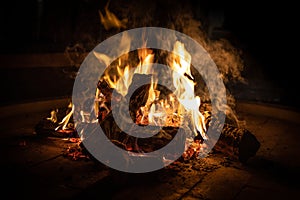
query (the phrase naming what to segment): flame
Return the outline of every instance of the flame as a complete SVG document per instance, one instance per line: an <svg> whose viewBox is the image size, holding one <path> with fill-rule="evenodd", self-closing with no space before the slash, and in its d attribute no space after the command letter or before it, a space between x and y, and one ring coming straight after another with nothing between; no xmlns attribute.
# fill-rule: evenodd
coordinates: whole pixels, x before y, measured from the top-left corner
<svg viewBox="0 0 300 200"><path fill-rule="evenodd" d="M187 112L187 113L191 115L192 119L192 125L194 133L198 134L199 131L203 139L207 139L205 133L206 129L203 116L199 110L200 105L201 101L199 96L195 96L194 89L195 82L193 77L191 73L191 56L186 50L183 43L177 41L174 45L173 52L168 61L169 65L173 70L173 82L175 89L174 93L178 98L179 101L184 108ZM184 111L180 105L179 110L179 114L182 114Z"/></svg>
<svg viewBox="0 0 300 200"><path fill-rule="evenodd" d="M64 130L68 129L69 120L70 120L73 114L74 110L74 106L71 101L68 106L68 108L71 108L71 111L63 118L61 122L59 122L59 126L56 127L55 130L56 131L60 129L60 127L63 131Z"/></svg>
<svg viewBox="0 0 300 200"><path fill-rule="evenodd" d="M152 65L154 58L154 53L153 55L152 50L145 48L140 48L142 49L138 49L138 56L140 61L134 73L143 74L150 74L154 72L150 69L152 69ZM146 46L146 43L144 43L144 46Z"/></svg>
<svg viewBox="0 0 300 200"><path fill-rule="evenodd" d="M118 61L118 64L116 68L116 73L111 75L110 71L106 70L105 72L105 76L103 78L108 84L110 87L115 89L123 96L127 95L128 89L132 81L133 74L134 73L130 72L130 68L128 64L124 67L122 67L122 62L120 58Z"/></svg>
<svg viewBox="0 0 300 200"><path fill-rule="evenodd" d="M51 116L45 119L52 121L54 123L58 122L57 121L57 115L58 109L54 110L52 110L50 114Z"/></svg>
<svg viewBox="0 0 300 200"><path fill-rule="evenodd" d="M117 28L118 29L122 28L126 28L126 24L128 20L125 18L121 20L118 19L115 14L111 12L108 10L109 2L108 2L105 7L104 9L105 11L105 17L99 9L98 13L99 11L100 20L103 25L105 29L105 30L109 30L113 28Z"/></svg>
<svg viewBox="0 0 300 200"><path fill-rule="evenodd" d="M127 93L129 87L132 81L132 77L133 75L129 70L129 65L126 65L122 70L120 66L121 62L119 62L119 66L117 66L118 76L121 77L119 81L121 81L120 83L116 85L115 89L123 96L125 96Z"/></svg>
<svg viewBox="0 0 300 200"><path fill-rule="evenodd" d="M145 106L141 107L142 119L148 118L148 122L145 124L158 125L162 125L161 123L157 123L155 118L159 118L163 117L164 113L159 107L162 106L157 101L159 97L160 93L160 91L158 90L156 90L157 84L157 80L153 80L155 79L152 77L148 93L148 97Z"/></svg>

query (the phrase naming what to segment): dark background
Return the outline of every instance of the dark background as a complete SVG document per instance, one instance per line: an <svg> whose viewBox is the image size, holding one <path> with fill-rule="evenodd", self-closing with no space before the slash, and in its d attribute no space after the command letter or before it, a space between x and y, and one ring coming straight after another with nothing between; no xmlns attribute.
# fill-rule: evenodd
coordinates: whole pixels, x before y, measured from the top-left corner
<svg viewBox="0 0 300 200"><path fill-rule="evenodd" d="M230 32L230 41L244 52L251 65L246 64L245 75L251 72L251 78L256 78L255 71L261 71L263 74L262 78L274 88L265 88L264 92L279 91L279 97L270 98L269 102L292 106L299 109L298 80L298 37L297 33L298 25L297 18L298 14L297 7L288 1L283 1L268 3L250 0L233 2L229 1L202 1L192 0L188 1L179 1L176 8L166 6L171 2L173 6L177 1L158 1L157 12L157 18L163 12L168 12L168 9L180 9L180 4L190 4L196 17L204 23L208 23L208 17L211 12L217 10L224 13L224 22L221 29ZM86 45L87 50L91 50L94 44L104 39L102 34L103 28L100 23L98 10L103 10L106 1L94 0L17 0L5 2L1 7L0 31L1 55L18 54L41 53L63 52L66 47L79 42ZM16 79L30 76L30 70L24 71L15 76L10 76L11 72L17 74L16 69L6 69L2 67L3 75L1 83L4 93L11 92L15 94L2 99L5 104L19 101L17 89L20 84ZM129 3L134 3L138 1L128 0L111 0L111 5L121 7ZM32 92L24 92L21 96L26 99L34 98ZM38 98L51 97L50 92L48 96L36 94ZM60 89L57 95L64 96L64 91ZM145 1L139 4L150 4L155 1ZM5 84L8 80L13 80L11 84ZM71 90L66 90L67 96ZM33 76L38 76L35 71ZM257 96L261 95L258 91Z"/></svg>

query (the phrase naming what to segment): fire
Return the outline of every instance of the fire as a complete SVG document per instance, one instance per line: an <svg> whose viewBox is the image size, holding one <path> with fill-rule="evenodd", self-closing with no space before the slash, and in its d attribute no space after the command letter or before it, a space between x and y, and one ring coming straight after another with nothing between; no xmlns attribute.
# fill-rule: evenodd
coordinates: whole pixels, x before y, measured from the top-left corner
<svg viewBox="0 0 300 200"><path fill-rule="evenodd" d="M95 101L94 108L98 121L101 122L112 110L110 103L112 96L112 90L116 90L121 96L125 98L136 74L151 76L151 81L146 88L149 89L145 92L146 98L144 104L137 108L135 115L135 123L139 125L149 125L165 127L180 127L184 119L189 119L189 127L194 135L192 136L201 136L203 140L208 139L205 133L206 129L204 117L200 111L201 102L200 97L195 95L195 81L191 71L191 56L182 42L177 41L174 45L173 51L166 59L167 64L172 70L172 82L175 89L173 92L169 91L166 93L167 88L158 84L158 76L153 67L155 60L155 54L153 50L146 48L146 42L142 48L137 50L137 55L138 59L135 63L128 60L130 56L126 55L111 63L111 58L105 55L93 52L96 58L108 65L99 82L105 83L107 88L102 88L101 85L97 87L95 94ZM69 105L69 111L56 128L56 131L68 129L69 123L74 111L74 106L71 102ZM182 156L188 157L193 152L196 154L203 150L202 141L193 142L190 137L186 142L194 145L192 149L186 149L191 152ZM90 113L85 113L81 111L82 122L89 123L98 123L89 119ZM56 120L54 111L48 120L54 121ZM124 146L127 146L125 141Z"/></svg>
<svg viewBox="0 0 300 200"><path fill-rule="evenodd" d="M135 72L133 73L144 74L148 74L153 73L151 69L151 64L153 63L154 57L154 53L153 55L152 50L145 48L141 48L143 49L138 49L138 56L140 61L136 68ZM146 43L144 43L144 46L146 46Z"/></svg>
<svg viewBox="0 0 300 200"><path fill-rule="evenodd" d="M74 111L74 107L72 103L70 102L68 106L69 110L70 109L72 110L63 118L61 122L59 122L59 126L56 127L55 130L56 131L60 129L63 130L65 130L71 127L68 126L70 126L69 122L72 116Z"/></svg>
<svg viewBox="0 0 300 200"><path fill-rule="evenodd" d="M194 89L194 79L191 73L191 56L185 49L184 44L177 41L174 46L173 50L173 54L169 57L169 65L173 70L173 83L176 89L174 93L178 98L178 99L181 104L179 108L179 113L184 112L182 106L192 118L193 126L193 132L197 134L199 132L203 139L207 139L206 134L205 136L206 129L203 116L200 112L199 109L201 101L199 96L195 96Z"/></svg>
<svg viewBox="0 0 300 200"><path fill-rule="evenodd" d="M56 123L58 119L57 120L57 115L58 109L54 109L56 110L52 110L50 114L51 116L47 118L46 119L54 123Z"/></svg>
<svg viewBox="0 0 300 200"><path fill-rule="evenodd" d="M88 92L95 92L95 102L93 108L76 106L76 110L71 102L69 106L69 111L63 119L56 117L58 110L53 110L47 120L55 124L55 131L67 130L72 124L70 121L73 114L79 115L81 122L88 123L99 123L102 128L103 124L109 130L107 134L114 137L107 137L123 144L119 146L129 146L133 149L132 140L127 143L123 140L130 140L132 137L125 135L125 131L120 131L112 118L111 111L114 110L112 106L119 106L111 104L113 98L119 98L126 101L132 101L128 97L127 93L138 74L146 75L141 78L146 77L149 84L140 89L146 89L141 93L145 93L143 100L139 105L133 105L134 111L130 110L130 114L135 124L142 125L163 126L170 130L175 130L182 125L186 128L191 129L186 132L188 136L202 136L197 138L191 137L187 138L185 143L191 147L186 150L184 157L190 157L196 152L201 152L203 148L206 148L203 140L214 140L206 135L206 125L211 114L205 115L212 107L204 105L211 99L206 88L202 90L202 85L196 90L200 89L201 97L195 94L195 86L197 78L193 72L191 64L197 56L192 57L188 50L188 45L178 41L174 43L174 38L165 42L168 50L173 46L173 50L164 57L158 49L151 49L147 48L147 39L145 34L135 42L125 30L120 40L115 41L119 46L112 46L115 53L111 55L112 49L107 48L104 52L96 49L92 53L100 62L105 64L106 68L103 75L97 78L99 81L96 89L88 87ZM181 10L179 13L169 25L173 29L178 29L189 35L207 49L209 53L216 62L221 70L224 80L229 81L230 75L234 78L240 78L240 74L242 63L238 53L229 43L223 43L226 40L210 41L201 29L201 23L194 19L190 12L183 13ZM106 31L113 30L117 31L132 27L138 27L142 24L137 24L133 21L128 22L123 13L112 12L109 8L109 0L105 7L98 11L99 17L101 24ZM168 82L172 84L172 91L168 90L158 83L159 74L155 74L153 64L161 61L172 69ZM81 92L83 97L91 98L90 93L85 97L86 92ZM164 41L164 34L159 35L159 33L156 35ZM141 47L131 54L130 49L136 49L136 47ZM117 92L117 95L112 95L113 90ZM140 41L144 41L144 45L140 46ZM114 55L123 55L116 59ZM152 74L151 81L147 78ZM141 13L145 16L150 13ZM94 109L94 113L88 112ZM134 20L134 16L129 19ZM80 131L81 134L86 131Z"/></svg>
<svg viewBox="0 0 300 200"><path fill-rule="evenodd" d="M124 67L122 67L122 64L121 59L119 59L118 64L116 68L117 73L111 77L110 73L107 70L105 75L104 78L109 85L110 87L115 89L123 96L124 96L128 93L127 92L132 80L132 73L130 74L129 70L129 66L127 65ZM121 83L117 84L117 82L118 81Z"/></svg>
<svg viewBox="0 0 300 200"><path fill-rule="evenodd" d="M157 74L153 71L152 67L155 55L152 50L145 48L147 43L144 43L144 48L138 49L138 53L139 63L133 67L134 71L129 69L133 68L128 65L124 66L120 58L116 67L115 73L111 74L111 70L107 70L103 78L108 84L112 88L116 89L121 96L126 96L134 74L151 74L151 81L148 92L148 97L145 105L139 108L136 114L136 124L145 125L168 126L179 127L180 124L183 118L187 116L192 120L192 130L196 136L200 134L203 139L207 139L204 118L199 109L201 101L199 96L195 96L194 89L195 83L194 78L191 72L191 56L185 48L184 44L178 41L174 45L172 54L166 59L169 66L173 71L172 78L175 89L174 94L170 94L164 99L160 98L161 91L157 88L158 86ZM96 92L99 96L99 91Z"/></svg>

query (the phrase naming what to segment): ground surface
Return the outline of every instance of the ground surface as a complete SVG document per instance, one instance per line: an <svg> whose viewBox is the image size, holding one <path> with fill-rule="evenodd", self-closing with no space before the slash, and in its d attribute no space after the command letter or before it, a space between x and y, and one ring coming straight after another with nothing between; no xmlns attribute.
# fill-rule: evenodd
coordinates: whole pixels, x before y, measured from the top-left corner
<svg viewBox="0 0 300 200"><path fill-rule="evenodd" d="M299 113L287 109L264 105L244 103L238 104L239 115L247 122L247 127L258 139L262 144L256 156L251 158L246 165L239 162L228 159L225 155L214 153L205 158L188 162L178 162L158 171L144 174L130 174L116 171L108 168L100 163L89 160L74 160L70 157L63 156L66 148L74 144L59 138L39 138L34 133L34 125L48 112L49 102L39 104L25 115L13 115L13 111L1 127L1 175L4 186L1 190L12 198L17 197L36 199L77 199L90 198L113 199L267 199L297 199L299 187L299 172L300 162L298 158L300 150L298 142L300 138L299 131L300 126ZM24 104L22 110L28 107L32 108L32 104ZM56 101L56 105L63 104L64 100Z"/></svg>

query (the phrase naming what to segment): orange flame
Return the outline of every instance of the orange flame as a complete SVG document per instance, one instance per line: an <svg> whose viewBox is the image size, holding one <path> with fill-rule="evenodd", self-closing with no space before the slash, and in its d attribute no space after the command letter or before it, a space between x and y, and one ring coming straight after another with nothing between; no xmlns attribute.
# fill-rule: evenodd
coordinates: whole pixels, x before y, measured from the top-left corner
<svg viewBox="0 0 300 200"><path fill-rule="evenodd" d="M118 19L116 15L108 10L109 2L108 2L105 7L105 16L100 12L102 11L97 11L99 12L100 20L103 25L105 29L105 30L109 30L113 28L117 28L118 29L122 28L126 28L126 24L128 20L126 18L121 20Z"/></svg>

